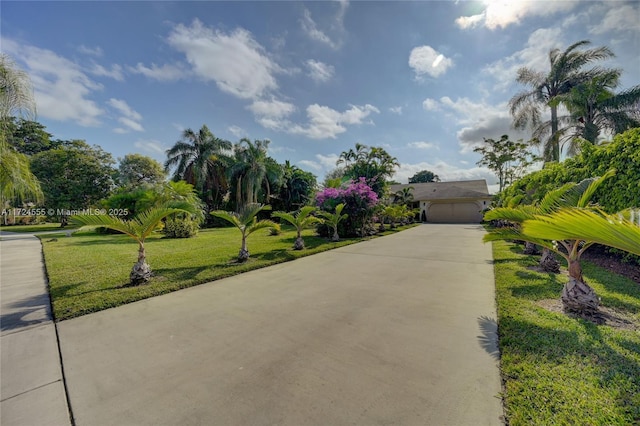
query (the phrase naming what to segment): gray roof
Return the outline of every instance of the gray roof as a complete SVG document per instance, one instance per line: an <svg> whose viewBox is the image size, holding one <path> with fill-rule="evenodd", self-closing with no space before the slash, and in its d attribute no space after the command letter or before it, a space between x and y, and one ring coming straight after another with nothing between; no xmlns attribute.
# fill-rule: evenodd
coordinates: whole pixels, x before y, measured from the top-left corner
<svg viewBox="0 0 640 426"><path fill-rule="evenodd" d="M413 187L414 201L444 200L457 199L491 199L485 179L480 180L461 181L445 182L437 182L391 185L390 188L391 195L407 187Z"/></svg>

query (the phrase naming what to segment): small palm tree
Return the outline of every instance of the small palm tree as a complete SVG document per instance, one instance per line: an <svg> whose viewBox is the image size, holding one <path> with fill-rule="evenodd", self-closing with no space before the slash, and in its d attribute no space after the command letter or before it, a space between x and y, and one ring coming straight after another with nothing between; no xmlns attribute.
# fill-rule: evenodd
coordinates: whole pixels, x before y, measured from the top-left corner
<svg viewBox="0 0 640 426"><path fill-rule="evenodd" d="M257 221L256 215L261 211L271 209L270 206L257 203L249 203L239 213L223 211L216 211L210 212L211 215L229 222L239 229L242 235L241 248L238 255L238 262L242 263L248 260L250 255L246 241L249 235L254 232L261 229L270 228L277 226L272 220L263 220Z"/></svg>
<svg viewBox="0 0 640 426"><path fill-rule="evenodd" d="M402 189L403 190L397 191L394 195L394 204L400 204L407 205L414 201L414 197L413 193L414 187L410 186Z"/></svg>
<svg viewBox="0 0 640 426"><path fill-rule="evenodd" d="M597 318L599 301L594 291L583 279L580 261L581 256L594 242L621 249L635 254L640 255L640 228L629 220L612 215L608 215L599 210L572 207L559 210L546 215L540 215L523 223L522 233L525 238L538 240L539 244L545 244L564 257L568 264L569 282L564 286L561 298L566 310L588 315ZM564 250L558 250L558 246L562 246ZM551 241L555 242L554 246L549 245Z"/></svg>
<svg viewBox="0 0 640 426"><path fill-rule="evenodd" d="M547 239L539 233L533 233L525 231L524 226L527 222L542 217L553 217L553 214L564 209L587 209L591 198L602 182L616 172L612 169L599 178L586 179L577 184L569 183L558 189L547 194L538 206L520 206L516 208L501 208L490 211L485 214L485 220L502 219L516 223L519 227L495 229L485 235L484 241L503 240L524 240L542 246L548 253L554 252L567 260L570 277L575 277L564 286L561 299L566 310L586 315L596 315L599 304L599 300L594 290L583 281L579 261L580 256L586 247L582 246L583 241L555 241L551 239Z"/></svg>
<svg viewBox="0 0 640 426"><path fill-rule="evenodd" d="M76 223L85 227L103 227L121 232L127 235L138 242L138 260L134 265L130 274L130 280L131 284L136 285L148 282L152 274L152 270L146 261L145 240L158 226L161 221L168 216L176 213L187 212L182 209L158 207L137 214L132 220L123 220L117 217L105 215L85 215L73 216L71 220Z"/></svg>
<svg viewBox="0 0 640 426"><path fill-rule="evenodd" d="M332 241L336 242L339 241L338 226L339 222L347 218L348 218L348 214L342 214L342 211L345 206L345 203L339 203L335 208L335 212L333 213L328 212L324 211L319 211L318 214L324 218L325 224L331 227L333 231Z"/></svg>
<svg viewBox="0 0 640 426"><path fill-rule="evenodd" d="M296 215L284 212L274 212L272 216L286 221L295 227L297 232L297 236L293 248L296 250L301 250L305 248L304 241L301 235L302 230L314 224L322 222L320 219L310 215L317 209L312 206L305 206L300 209Z"/></svg>

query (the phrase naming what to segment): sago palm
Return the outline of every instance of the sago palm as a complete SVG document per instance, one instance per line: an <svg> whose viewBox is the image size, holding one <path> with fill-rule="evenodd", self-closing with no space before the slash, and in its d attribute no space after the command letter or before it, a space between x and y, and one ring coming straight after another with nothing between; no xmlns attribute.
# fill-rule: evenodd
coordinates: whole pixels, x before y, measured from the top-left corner
<svg viewBox="0 0 640 426"><path fill-rule="evenodd" d="M292 225L296 228L297 236L293 248L296 250L301 250L305 248L304 240L301 235L302 230L322 221L318 218L311 215L317 208L310 206L303 207L295 214L283 212L274 212L271 216L284 220Z"/></svg>
<svg viewBox="0 0 640 426"><path fill-rule="evenodd" d="M168 216L176 213L187 212L184 210L175 208L157 207L139 213L133 218L129 220L124 220L117 217L106 215L83 215L73 216L71 220L77 224L87 227L103 227L121 232L127 235L133 239L138 243L138 260L134 265L130 274L130 280L131 284L136 285L148 282L152 274L151 266L146 262L145 240L158 226L161 221Z"/></svg>
<svg viewBox="0 0 640 426"><path fill-rule="evenodd" d="M588 315L593 315L597 312L599 300L594 290L582 280L578 262L576 263L583 251L582 241L556 241L546 238L542 235L525 231L524 224L528 221L543 217L549 217L555 213L564 209L585 209L589 207L589 203L595 192L602 182L614 174L616 170L611 170L601 177L586 179L577 184L568 184L548 194L538 206L520 206L516 208L506 208L494 209L485 215L486 220L501 219L516 223L519 226L512 228L501 228L493 230L484 236L484 241L505 240L513 239L527 241L541 246L548 252L554 252L567 260L570 276L580 276L579 280L572 280L563 286L562 301L566 310Z"/></svg>
<svg viewBox="0 0 640 426"><path fill-rule="evenodd" d="M250 234L261 229L269 228L273 228L277 226L272 220L262 220L258 221L256 217L259 212L270 209L270 206L256 203L250 203L243 208L239 213L223 211L214 211L210 213L213 216L227 221L236 227L241 232L242 236L241 247L238 256L238 262L242 263L248 260L250 255L247 245L247 239Z"/></svg>
<svg viewBox="0 0 640 426"><path fill-rule="evenodd" d="M323 211L319 211L318 214L324 218L324 223L328 226L333 230L332 241L336 242L339 241L338 224L344 219L348 218L348 214L342 214L342 210L344 209L345 205L344 203L339 203L335 208L334 213Z"/></svg>

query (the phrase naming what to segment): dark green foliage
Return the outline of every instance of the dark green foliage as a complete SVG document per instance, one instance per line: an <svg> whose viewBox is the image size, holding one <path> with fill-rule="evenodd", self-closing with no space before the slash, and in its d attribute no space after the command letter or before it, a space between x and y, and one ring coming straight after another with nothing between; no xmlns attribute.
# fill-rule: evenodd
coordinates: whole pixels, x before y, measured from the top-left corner
<svg viewBox="0 0 640 426"><path fill-rule="evenodd" d="M596 146L583 142L581 152L578 156L566 160L562 163L552 163L546 164L544 169L530 174L517 181L503 191L498 198L498 204L503 205L512 197L523 195L522 203L526 204L541 199L548 192L569 182L578 182L589 177L600 176L610 169L616 169L616 174L603 183L593 197L593 201L601 206L606 212L613 213L632 207L640 207L640 128L635 128L615 136L611 143Z"/></svg>
<svg viewBox="0 0 640 426"><path fill-rule="evenodd" d="M313 197L317 186L316 176L293 165L287 160L282 166L283 173L282 184L279 189L276 199L272 202L275 210L290 211L296 210L305 205L309 204Z"/></svg>
<svg viewBox="0 0 640 426"><path fill-rule="evenodd" d="M423 170L418 172L408 179L408 184L417 183L440 182L439 176L432 172L428 170Z"/></svg>
<svg viewBox="0 0 640 426"><path fill-rule="evenodd" d="M6 130L7 141L19 152L28 155L32 155L54 148L60 144L60 141L51 142L52 135L45 131L45 126L37 122L23 119L18 119L14 117L3 119L2 127Z"/></svg>
<svg viewBox="0 0 640 426"><path fill-rule="evenodd" d="M45 204L48 209L84 209L97 205L100 200L108 196L114 187L114 179L115 171L112 167L114 163L112 156L97 145L91 146L83 141L75 140L63 143L60 147L38 153L31 158L31 168L33 173L39 180L45 196Z"/></svg>
<svg viewBox="0 0 640 426"><path fill-rule="evenodd" d="M520 178L531 165L540 160L536 157L526 148L529 146L520 140L516 142L510 141L508 135L504 135L498 140L488 139L484 138L484 144L473 151L479 153L483 156L476 164L480 166L485 166L491 170L497 175L499 182L499 191L503 190L505 186Z"/></svg>
<svg viewBox="0 0 640 426"><path fill-rule="evenodd" d="M342 152L337 162L338 167L344 163L344 176L354 181L364 178L367 185L381 198L385 195L388 184L387 180L395 173L395 169L399 164L396 158L392 156L380 147L371 147L356 142L355 151L352 149Z"/></svg>
<svg viewBox="0 0 640 426"><path fill-rule="evenodd" d="M117 179L119 185L123 187L136 188L141 186L161 184L165 180L166 174L161 164L150 157L139 154L128 154L120 160Z"/></svg>

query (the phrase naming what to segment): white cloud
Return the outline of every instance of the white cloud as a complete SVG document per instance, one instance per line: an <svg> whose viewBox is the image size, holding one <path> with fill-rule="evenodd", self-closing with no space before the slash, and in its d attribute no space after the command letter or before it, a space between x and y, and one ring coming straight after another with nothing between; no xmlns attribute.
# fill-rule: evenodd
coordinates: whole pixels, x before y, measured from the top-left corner
<svg viewBox="0 0 640 426"><path fill-rule="evenodd" d="M438 175L441 181L454 181L467 180L486 179L488 183L493 183L496 179L495 175L488 169L483 167L463 168L441 161L437 161L433 163L427 162L411 163L403 163L397 168L393 179L401 183L407 183L410 177L423 170L428 170Z"/></svg>
<svg viewBox="0 0 640 426"><path fill-rule="evenodd" d="M601 34L609 32L621 32L640 33L640 26L639 22L640 14L638 3L633 4L617 3L617 5L615 2L607 4L609 8L606 14L595 27L591 28L589 32L593 34Z"/></svg>
<svg viewBox="0 0 640 426"><path fill-rule="evenodd" d="M319 82L327 82L333 75L335 70L333 66L311 59L306 61L305 65L307 66L309 72L308 74L314 81Z"/></svg>
<svg viewBox="0 0 640 426"><path fill-rule="evenodd" d="M184 77L189 73L182 64L175 65L173 64L166 64L159 66L154 63L153 62L149 68L141 63L139 63L134 67L128 67L129 71L137 74L141 74L152 79L160 81L174 81Z"/></svg>
<svg viewBox="0 0 640 426"><path fill-rule="evenodd" d="M17 60L24 63L33 83L36 102L39 115L53 120L64 121L73 121L82 126L96 126L100 124L100 118L104 112L90 97L95 91L101 91L103 86L89 78L83 69L77 64L49 50L18 43L8 38L3 38L2 45L3 51L11 55Z"/></svg>
<svg viewBox="0 0 640 426"><path fill-rule="evenodd" d="M336 163L339 157L337 154L321 155L323 154L315 154L315 160L302 160L297 163L313 169L319 172L328 172L336 167Z"/></svg>
<svg viewBox="0 0 640 426"><path fill-rule="evenodd" d="M415 141L417 142L412 142L407 145L407 146L411 148L424 149L438 149L438 146L433 143L424 141Z"/></svg>
<svg viewBox="0 0 640 426"><path fill-rule="evenodd" d="M395 107L390 107L389 110L391 113L399 115L402 115L403 111L403 107L401 106L397 106Z"/></svg>
<svg viewBox="0 0 640 426"><path fill-rule="evenodd" d="M280 67L269 58L264 49L253 37L249 31L239 28L228 34L218 30L213 30L205 26L196 18L190 26L180 24L174 28L168 38L169 44L185 55L195 74L206 81L215 81L220 89L239 98L248 99L256 98L278 87L273 73L280 71Z"/></svg>
<svg viewBox="0 0 640 426"><path fill-rule="evenodd" d="M364 119L368 117L371 113L379 113L378 109L371 105L358 106L352 105L351 108L342 113L326 106L322 106L314 104L307 107L307 116L309 120L308 124L304 126L296 125L289 126L287 131L294 134L301 134L313 139L322 139L331 138L335 139L338 134L344 133L346 129L345 125L349 125L362 124Z"/></svg>
<svg viewBox="0 0 640 426"><path fill-rule="evenodd" d="M81 53L92 56L101 57L103 56L103 50L99 47L97 46L93 48L85 46L86 45L81 45L77 47L77 50Z"/></svg>
<svg viewBox="0 0 640 426"><path fill-rule="evenodd" d="M244 129L238 126L234 125L233 125L227 128L230 133L239 138L245 137L248 136L248 132Z"/></svg>
<svg viewBox="0 0 640 426"><path fill-rule="evenodd" d="M144 127L138 122L142 120L142 116L128 105L126 101L112 98L106 103L119 112L122 116L117 119L123 125L130 130L139 131L144 131ZM119 128L113 130L117 133L125 133L127 129Z"/></svg>
<svg viewBox="0 0 640 426"><path fill-rule="evenodd" d="M167 148L162 145L160 141L154 140L139 140L134 143L134 147L150 153L163 155L164 157Z"/></svg>
<svg viewBox="0 0 640 426"><path fill-rule="evenodd" d="M506 102L496 105L491 105L484 102L475 102L465 97L454 100L446 96L437 101L433 101L434 106L444 111L448 117L461 127L456 134L461 148L460 153L470 153L474 148L483 142L483 138L499 138L506 133L512 140L523 139L528 139L529 135L512 128L512 118L509 113Z"/></svg>
<svg viewBox="0 0 640 426"><path fill-rule="evenodd" d="M438 103L435 99L428 98L423 101L422 105L425 110L430 111L435 111L439 109Z"/></svg>
<svg viewBox="0 0 640 426"><path fill-rule="evenodd" d="M278 99L272 99L271 101L257 100L246 108L253 112L256 116L280 119L288 116L295 111L295 107L293 104L277 100Z"/></svg>
<svg viewBox="0 0 640 426"><path fill-rule="evenodd" d="M90 73L97 76L102 76L112 78L118 81L124 81L124 75L121 66L116 64L112 65L110 70L105 68L105 67L94 62L89 70Z"/></svg>
<svg viewBox="0 0 640 426"><path fill-rule="evenodd" d="M464 29L473 28L482 25L492 30L499 28L505 28L512 24L518 24L524 19L528 17L548 16L561 12L566 12L576 7L579 2L575 1L550 1L528 0L513 1L507 0L485 0L486 8L482 13L470 16L463 16L456 19L455 22L459 27Z"/></svg>
<svg viewBox="0 0 640 426"><path fill-rule="evenodd" d="M516 52L510 56L490 64L483 69L484 72L492 76L497 82L495 89L504 90L514 83L517 76L517 70L522 67L526 67L534 70L543 71L549 69L549 51L555 48L562 48L562 30L559 28L542 28L533 32L529 37L526 46L521 50Z"/></svg>
<svg viewBox="0 0 640 426"><path fill-rule="evenodd" d="M435 50L431 46L425 45L413 48L409 58L409 66L415 71L417 79L426 74L436 78L443 74L453 65L453 61Z"/></svg>
<svg viewBox="0 0 640 426"><path fill-rule="evenodd" d="M347 0L338 0L339 8L332 22L330 23L329 28L335 37L333 39L325 32L319 29L317 24L313 19L308 9L304 8L303 16L300 22L302 28L309 38L327 45L333 49L338 49L342 46L342 41L340 38L344 36L345 31L344 26L344 19L349 3Z"/></svg>

